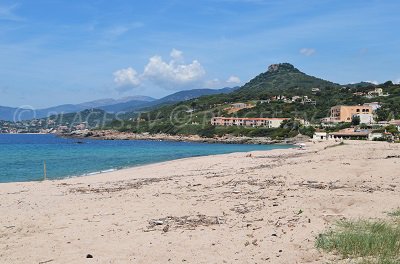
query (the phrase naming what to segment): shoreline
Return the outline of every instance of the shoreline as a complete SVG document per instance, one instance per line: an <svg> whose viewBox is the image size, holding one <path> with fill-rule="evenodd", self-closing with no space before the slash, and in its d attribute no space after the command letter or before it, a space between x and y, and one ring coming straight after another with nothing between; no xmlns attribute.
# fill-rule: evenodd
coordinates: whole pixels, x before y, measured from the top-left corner
<svg viewBox="0 0 400 264"><path fill-rule="evenodd" d="M235 136L225 135L227 136L209 138L201 137L198 135L173 135L161 133L157 134L141 133L122 132L114 130L92 130L88 131L76 131L65 134L57 134L62 137L83 139L86 138L104 140L141 140L162 141L185 142L190 142L207 143L211 144L215 143L228 144L261 144L265 145L274 144L293 144L308 141L310 138L306 136L302 136L279 140L274 140L264 137L255 137Z"/></svg>
<svg viewBox="0 0 400 264"><path fill-rule="evenodd" d="M2 184L25 183L39 183L49 181L49 182L62 181L72 179L76 179L89 177L93 177L104 174L108 174L110 173L127 171L138 168L154 165L160 165L192 159L200 158L215 157L229 155L235 155L244 154L248 155L254 152L266 152L284 150L294 149L295 145L291 144L285 144L272 144L275 145L284 145L293 146L293 148L289 147L290 148L280 148L265 150L259 150L239 151L228 153L217 154L201 155L186 157L179 158L168 160L151 162L143 164L132 165L121 168L113 168L102 171L98 171L90 172L78 175L71 175L63 177L49 178L45 180L42 179L26 181L0 182L0 188ZM202 143L209 144L204 142L193 142L196 143Z"/></svg>
<svg viewBox="0 0 400 264"><path fill-rule="evenodd" d="M400 163L400 144L381 142L345 141L343 145L335 142L307 142L304 150L294 149L282 149L236 153L185 158L84 177L38 182L4 183L0 189L1 202L0 209L0 263L45 262L51 260L57 263L83 263L88 253L99 263L260 263L348 263L332 255L319 252L314 246L316 236L340 219L385 218L388 212L400 207L400 178L396 177Z"/></svg>

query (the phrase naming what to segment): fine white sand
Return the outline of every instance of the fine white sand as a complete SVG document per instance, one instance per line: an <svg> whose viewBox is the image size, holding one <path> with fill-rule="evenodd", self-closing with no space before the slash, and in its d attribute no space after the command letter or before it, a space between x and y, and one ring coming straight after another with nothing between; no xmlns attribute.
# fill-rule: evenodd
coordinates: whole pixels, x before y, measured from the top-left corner
<svg viewBox="0 0 400 264"><path fill-rule="evenodd" d="M242 153L183 159L91 176L55 181L0 184L0 263L323 263L334 260L335 256L319 252L314 247L315 237L339 219L348 218L386 218L386 213L400 207L400 144L350 141L334 147L326 147L335 143L308 143L305 150L291 149ZM86 258L89 253L94 258Z"/></svg>

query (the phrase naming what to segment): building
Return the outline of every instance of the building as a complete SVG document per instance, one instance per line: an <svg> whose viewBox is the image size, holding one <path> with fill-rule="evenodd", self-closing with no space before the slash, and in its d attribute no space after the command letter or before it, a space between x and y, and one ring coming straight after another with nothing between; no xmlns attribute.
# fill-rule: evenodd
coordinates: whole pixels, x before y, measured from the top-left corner
<svg viewBox="0 0 400 264"><path fill-rule="evenodd" d="M343 129L336 132L332 132L330 133L326 132L316 131L313 136L313 140L319 140L317 141L326 140L371 140L369 141L378 140L393 140L393 136L391 133L385 132L380 132L374 131L370 129L362 129L346 128L348 129Z"/></svg>
<svg viewBox="0 0 400 264"><path fill-rule="evenodd" d="M338 139L349 139L366 140L369 138L369 134L372 133L368 130L357 130L353 128L346 128L348 129L343 129L336 132L329 133L329 139L333 140Z"/></svg>
<svg viewBox="0 0 400 264"><path fill-rule="evenodd" d="M233 108L237 108L240 109L249 107L250 106L245 103L235 103L231 104L232 109Z"/></svg>
<svg viewBox="0 0 400 264"><path fill-rule="evenodd" d="M369 91L368 94L369 97L379 96L383 96L383 89L381 88L375 88L375 90L373 91Z"/></svg>
<svg viewBox="0 0 400 264"><path fill-rule="evenodd" d="M243 109L251 108L255 106L253 105L244 103L238 102L240 103L233 103L229 106L231 107L225 108L225 109L229 114L237 112Z"/></svg>
<svg viewBox="0 0 400 264"><path fill-rule="evenodd" d="M316 131L313 136L313 139L316 140L328 140L328 134L329 133L325 132Z"/></svg>
<svg viewBox="0 0 400 264"><path fill-rule="evenodd" d="M331 108L330 113L330 119L328 119L332 122L351 122L354 115L361 114L372 114L373 111L371 106L348 106L338 105L340 106L335 106Z"/></svg>
<svg viewBox="0 0 400 264"><path fill-rule="evenodd" d="M373 124L375 122L372 114L355 114L357 115L353 115L353 117L358 117L360 120L360 124Z"/></svg>
<svg viewBox="0 0 400 264"><path fill-rule="evenodd" d="M320 89L318 88L312 88L312 92L315 93L320 92Z"/></svg>
<svg viewBox="0 0 400 264"><path fill-rule="evenodd" d="M371 102L370 103L366 103L362 104L365 106L369 106L371 107L373 112L374 112L382 106L378 103L380 102Z"/></svg>
<svg viewBox="0 0 400 264"><path fill-rule="evenodd" d="M278 128L284 120L288 120L290 118L243 118L223 117L215 117L211 119L211 124L217 126L236 126L257 127Z"/></svg>
<svg viewBox="0 0 400 264"><path fill-rule="evenodd" d="M369 130L357 130L353 128L346 128L348 129L343 129L336 132L330 132L332 133L318 131L320 132L314 132L313 139L316 140L340 140L347 139L366 140L370 140L369 135L370 137L371 131Z"/></svg>
<svg viewBox="0 0 400 264"><path fill-rule="evenodd" d="M389 124L392 125L396 126L398 131L400 132L400 120L393 120L389 121Z"/></svg>
<svg viewBox="0 0 400 264"><path fill-rule="evenodd" d="M374 141L372 140L377 140L383 138L384 138L384 133L380 132L371 132L368 137L369 140Z"/></svg>

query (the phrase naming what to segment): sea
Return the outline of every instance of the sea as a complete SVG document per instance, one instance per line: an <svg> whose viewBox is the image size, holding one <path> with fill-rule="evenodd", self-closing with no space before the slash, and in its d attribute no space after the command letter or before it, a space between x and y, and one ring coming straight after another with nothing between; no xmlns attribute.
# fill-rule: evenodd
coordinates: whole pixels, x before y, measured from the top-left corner
<svg viewBox="0 0 400 264"><path fill-rule="evenodd" d="M44 179L44 162L46 166L46 179L59 179L90 175L131 167L183 158L259 150L283 149L293 147L289 145L257 145L235 144L215 144L184 142L158 141L132 140L105 140L61 138L50 134L0 134L0 183L13 182L40 181Z"/></svg>

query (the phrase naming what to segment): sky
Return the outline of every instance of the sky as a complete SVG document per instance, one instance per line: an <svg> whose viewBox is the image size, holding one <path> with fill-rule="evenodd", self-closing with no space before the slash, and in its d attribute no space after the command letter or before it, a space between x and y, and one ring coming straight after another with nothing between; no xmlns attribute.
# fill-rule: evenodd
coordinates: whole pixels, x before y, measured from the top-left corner
<svg viewBox="0 0 400 264"><path fill-rule="evenodd" d="M268 68L273 63L289 62L305 73L342 84L366 81L382 83L388 80L400 82L400 1L396 0L240 0L171 0L167 1L95 0L25 0L18 1L0 0L0 105L17 107L28 106L39 108L68 103L78 103L104 98L118 98L135 95L146 95L158 98L180 90L199 88L216 88L240 86Z"/></svg>

